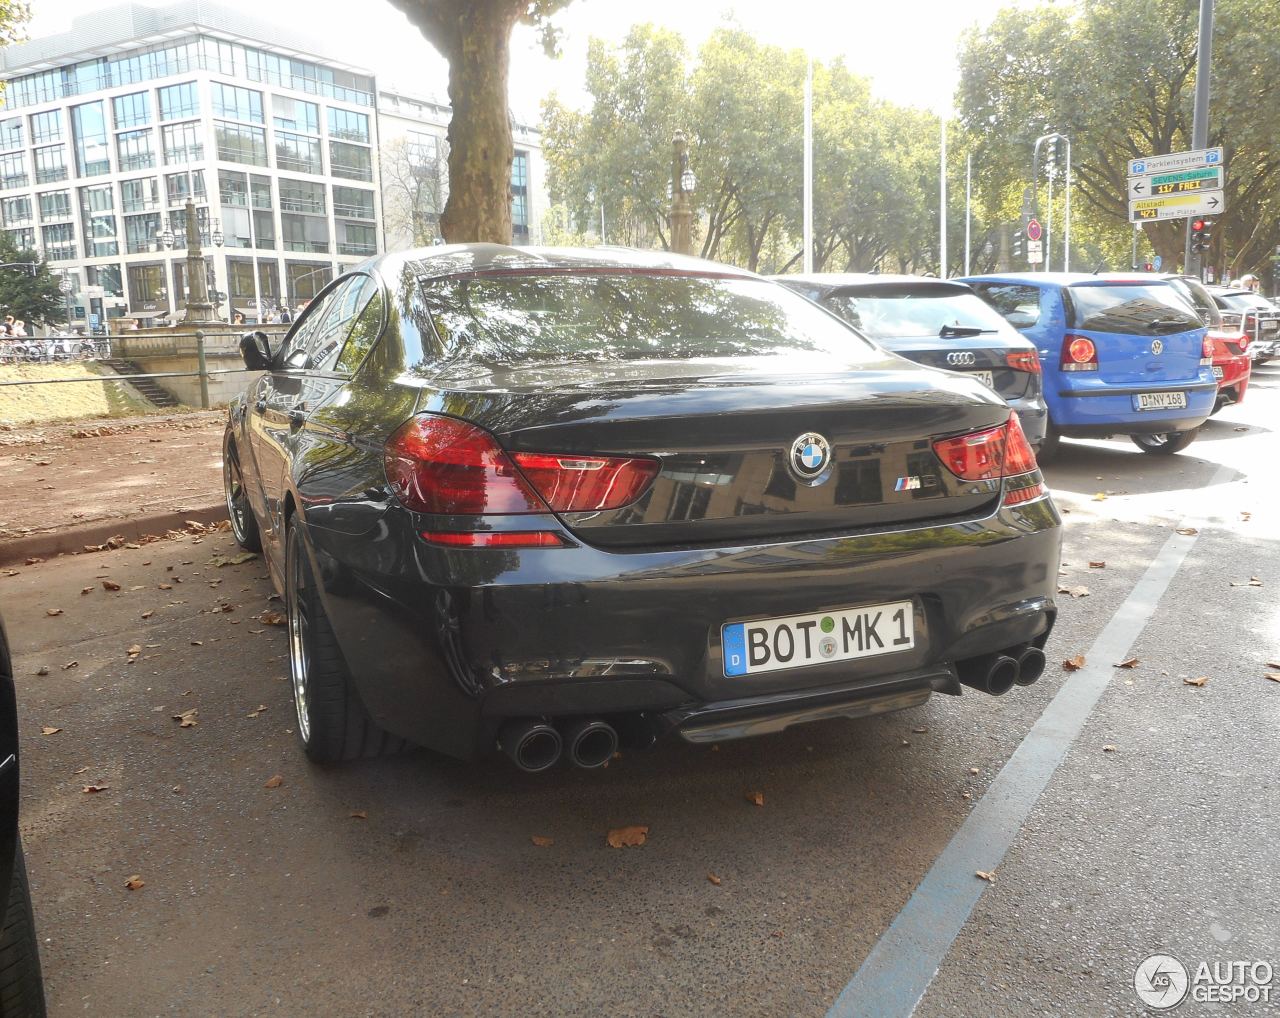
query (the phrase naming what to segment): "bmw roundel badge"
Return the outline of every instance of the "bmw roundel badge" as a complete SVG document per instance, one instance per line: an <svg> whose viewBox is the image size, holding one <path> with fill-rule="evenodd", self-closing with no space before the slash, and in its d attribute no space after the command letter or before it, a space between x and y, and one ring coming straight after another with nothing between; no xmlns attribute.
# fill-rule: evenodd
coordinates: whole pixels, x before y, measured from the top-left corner
<svg viewBox="0 0 1280 1018"><path fill-rule="evenodd" d="M829 469L831 458L831 451L829 443L822 435L810 432L801 435L792 443L790 455L790 464L793 471L799 478L807 482L817 482Z"/></svg>

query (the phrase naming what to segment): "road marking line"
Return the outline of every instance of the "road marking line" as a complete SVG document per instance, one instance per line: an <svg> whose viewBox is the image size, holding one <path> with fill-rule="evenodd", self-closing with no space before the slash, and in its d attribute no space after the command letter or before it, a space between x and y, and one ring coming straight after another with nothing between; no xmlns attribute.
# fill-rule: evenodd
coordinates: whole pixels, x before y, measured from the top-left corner
<svg viewBox="0 0 1280 1018"><path fill-rule="evenodd" d="M906 1018L913 1013L988 885L974 876L977 871L996 871L1045 787L1082 730L1089 715L1114 674L1114 663L1126 659L1198 537L1172 533L1134 588L1088 650L1084 667L1070 676L972 810L894 920L829 1009L826 1018ZM1220 465L1209 485L1225 484L1236 471ZM1192 528L1198 519L1180 521L1175 530Z"/></svg>

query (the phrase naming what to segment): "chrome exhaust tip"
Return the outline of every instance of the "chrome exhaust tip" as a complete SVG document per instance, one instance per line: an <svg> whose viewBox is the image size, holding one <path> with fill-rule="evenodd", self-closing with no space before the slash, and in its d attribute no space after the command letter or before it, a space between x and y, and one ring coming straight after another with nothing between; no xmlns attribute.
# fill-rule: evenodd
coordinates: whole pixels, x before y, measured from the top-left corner
<svg viewBox="0 0 1280 1018"><path fill-rule="evenodd" d="M561 735L553 726L537 719L514 719L504 724L499 734L499 746L518 768L529 773L541 772L553 766L560 757L563 746Z"/></svg>
<svg viewBox="0 0 1280 1018"><path fill-rule="evenodd" d="M575 766L586 769L598 768L607 764L618 748L618 734L610 724L597 719L580 719L569 723L564 729L563 738L569 759Z"/></svg>

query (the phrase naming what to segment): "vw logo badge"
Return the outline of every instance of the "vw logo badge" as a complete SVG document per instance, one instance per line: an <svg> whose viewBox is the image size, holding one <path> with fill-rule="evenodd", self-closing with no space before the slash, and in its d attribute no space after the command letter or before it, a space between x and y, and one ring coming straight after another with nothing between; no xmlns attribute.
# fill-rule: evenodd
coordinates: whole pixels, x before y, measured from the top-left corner
<svg viewBox="0 0 1280 1018"><path fill-rule="evenodd" d="M1151 344L1151 351L1153 355L1160 355L1165 347L1161 339L1154 339Z"/></svg>
<svg viewBox="0 0 1280 1018"><path fill-rule="evenodd" d="M830 445L824 437L816 433L805 433L797 438L792 444L790 454L790 464L795 474L806 482L814 482L820 479L830 465L831 454Z"/></svg>
<svg viewBox="0 0 1280 1018"><path fill-rule="evenodd" d="M955 366L968 366L976 364L976 358L973 352L954 352L946 354L946 360L948 364Z"/></svg>

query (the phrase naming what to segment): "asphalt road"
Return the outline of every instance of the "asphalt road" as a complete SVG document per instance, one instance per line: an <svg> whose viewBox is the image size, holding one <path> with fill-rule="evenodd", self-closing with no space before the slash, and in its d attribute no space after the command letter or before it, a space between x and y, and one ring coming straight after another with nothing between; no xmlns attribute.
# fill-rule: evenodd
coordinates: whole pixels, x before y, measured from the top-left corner
<svg viewBox="0 0 1280 1018"><path fill-rule="evenodd" d="M1088 650L1180 526L1197 530L1146 628L1133 633L1137 667L1115 671L953 942L948 939L918 1016L1143 1014L1132 987L1135 965L1160 951L1186 962L1280 961L1280 787L1275 760L1280 683L1265 680L1266 661L1280 661L1280 365L1258 370L1247 403L1216 418L1183 456L1145 457L1127 442L1070 443L1047 475L1067 515L1063 584L1089 593L1064 596L1045 679L995 700L972 692L892 716L819 724L715 749L673 742L619 759L604 771L520 775L501 757L467 765L424 752L326 770L309 766L295 746L282 630L255 617L276 607L260 561L218 567L213 558L234 553L226 533L0 570L0 605L16 648L23 741L24 832L52 1014L565 1015L823 1015L855 974L1059 691L1074 680L1060 662ZM1187 999L1176 1014L1276 1014L1280 1004L1209 1004ZM631 823L650 827L643 847L610 849L605 832ZM884 1013L868 998L853 1013ZM194 726L172 717L195 710Z"/></svg>

